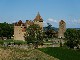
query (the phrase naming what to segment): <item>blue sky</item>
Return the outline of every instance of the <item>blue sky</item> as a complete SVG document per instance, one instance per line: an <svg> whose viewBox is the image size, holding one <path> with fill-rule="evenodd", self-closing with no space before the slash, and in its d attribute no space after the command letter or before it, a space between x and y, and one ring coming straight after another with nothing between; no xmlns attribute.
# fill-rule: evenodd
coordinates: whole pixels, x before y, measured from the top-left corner
<svg viewBox="0 0 80 60"><path fill-rule="evenodd" d="M45 27L47 22L51 23L54 27L58 27L59 23L60 20L64 20L66 23L68 29L69 27L76 28L80 28L80 0L0 0L0 23L2 22L6 22L11 23L19 21L17 20L22 20L24 22L27 20L33 20L37 14L38 10L40 13L40 14L44 20L44 25Z"/></svg>

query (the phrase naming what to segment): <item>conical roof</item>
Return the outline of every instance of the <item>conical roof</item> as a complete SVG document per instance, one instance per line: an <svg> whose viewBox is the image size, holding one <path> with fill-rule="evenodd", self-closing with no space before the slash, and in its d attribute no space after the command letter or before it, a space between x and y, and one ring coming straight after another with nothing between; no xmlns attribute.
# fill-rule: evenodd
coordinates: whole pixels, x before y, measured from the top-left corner
<svg viewBox="0 0 80 60"><path fill-rule="evenodd" d="M35 19L33 20L36 21L43 21L43 20L40 15L39 12L38 13Z"/></svg>

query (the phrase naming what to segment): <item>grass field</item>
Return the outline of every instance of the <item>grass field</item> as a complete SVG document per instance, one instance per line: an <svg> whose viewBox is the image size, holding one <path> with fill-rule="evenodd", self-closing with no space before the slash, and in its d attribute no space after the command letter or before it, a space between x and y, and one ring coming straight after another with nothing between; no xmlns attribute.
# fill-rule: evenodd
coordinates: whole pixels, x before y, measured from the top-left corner
<svg viewBox="0 0 80 60"><path fill-rule="evenodd" d="M65 48L57 47L54 48L50 47L48 48L40 48L39 50L43 52L47 53L47 54L57 58L61 60L80 60L80 51L77 51Z"/></svg>
<svg viewBox="0 0 80 60"><path fill-rule="evenodd" d="M0 40L0 44L3 45L5 41L7 44L14 42L14 43L19 45L20 44L27 44L27 42L25 41L13 40Z"/></svg>

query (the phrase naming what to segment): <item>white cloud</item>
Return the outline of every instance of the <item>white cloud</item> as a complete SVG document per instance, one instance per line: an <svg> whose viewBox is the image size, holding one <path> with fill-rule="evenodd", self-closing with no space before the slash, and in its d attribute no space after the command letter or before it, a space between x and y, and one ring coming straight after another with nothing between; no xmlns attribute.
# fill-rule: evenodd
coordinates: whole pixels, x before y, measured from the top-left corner
<svg viewBox="0 0 80 60"><path fill-rule="evenodd" d="M47 26L47 22L45 21L43 21L44 26Z"/></svg>
<svg viewBox="0 0 80 60"><path fill-rule="evenodd" d="M48 22L43 21L44 24Z"/></svg>
<svg viewBox="0 0 80 60"><path fill-rule="evenodd" d="M79 24L80 24L80 19L76 22Z"/></svg>
<svg viewBox="0 0 80 60"><path fill-rule="evenodd" d="M72 20L72 23L76 24L80 24L80 19L76 19Z"/></svg>
<svg viewBox="0 0 80 60"><path fill-rule="evenodd" d="M58 23L58 20L52 19L54 18L50 18L46 21L49 22L54 23Z"/></svg>
<svg viewBox="0 0 80 60"><path fill-rule="evenodd" d="M48 18L46 21L46 26L48 22L49 23L53 26L56 27L58 27L59 22L60 21L52 18Z"/></svg>
<svg viewBox="0 0 80 60"><path fill-rule="evenodd" d="M58 21L56 20L53 21L56 23L58 23Z"/></svg>
<svg viewBox="0 0 80 60"><path fill-rule="evenodd" d="M53 22L53 19L51 18L49 18L48 21Z"/></svg>
<svg viewBox="0 0 80 60"><path fill-rule="evenodd" d="M66 26L69 27L79 27L80 25L80 19L68 19L70 20L66 20Z"/></svg>
<svg viewBox="0 0 80 60"><path fill-rule="evenodd" d="M80 19L78 23L80 24Z"/></svg>

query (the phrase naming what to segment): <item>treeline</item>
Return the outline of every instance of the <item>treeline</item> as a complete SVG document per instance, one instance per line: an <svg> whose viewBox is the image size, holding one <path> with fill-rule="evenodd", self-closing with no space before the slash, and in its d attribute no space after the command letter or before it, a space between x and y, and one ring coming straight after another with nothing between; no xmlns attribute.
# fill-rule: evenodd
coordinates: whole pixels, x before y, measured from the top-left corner
<svg viewBox="0 0 80 60"><path fill-rule="evenodd" d="M3 41L3 37L7 37L5 38L9 39L13 36L14 32L14 24L10 24L5 22L4 23L0 23L0 37Z"/></svg>

